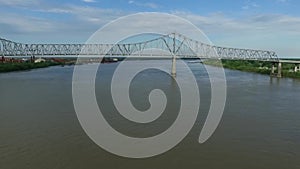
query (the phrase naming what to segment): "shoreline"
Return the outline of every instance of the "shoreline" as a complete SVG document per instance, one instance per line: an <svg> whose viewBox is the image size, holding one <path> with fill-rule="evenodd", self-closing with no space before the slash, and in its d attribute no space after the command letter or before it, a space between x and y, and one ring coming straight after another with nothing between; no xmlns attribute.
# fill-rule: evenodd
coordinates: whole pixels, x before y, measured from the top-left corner
<svg viewBox="0 0 300 169"><path fill-rule="evenodd" d="M19 71L29 71L35 69L45 68L53 66L59 66L59 65L63 66L66 64L54 62L44 62L36 63L26 62L24 63L0 63L0 73L18 72Z"/></svg>
<svg viewBox="0 0 300 169"><path fill-rule="evenodd" d="M227 69L243 71L244 72L258 73L259 74L270 75L271 73L271 67L272 67L271 63L267 62L260 61L256 61L236 60L207 60L203 61L203 65L204 64L217 67L222 67ZM300 79L300 72L294 72L293 69L294 64L284 64L282 71L282 77Z"/></svg>

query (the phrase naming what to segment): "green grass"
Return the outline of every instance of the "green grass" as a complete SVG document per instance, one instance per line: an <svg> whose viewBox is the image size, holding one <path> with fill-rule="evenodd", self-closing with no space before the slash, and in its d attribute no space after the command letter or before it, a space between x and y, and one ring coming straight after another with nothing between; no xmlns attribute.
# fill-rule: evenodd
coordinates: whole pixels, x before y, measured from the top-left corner
<svg viewBox="0 0 300 169"><path fill-rule="evenodd" d="M27 63L0 63L0 73L3 72L4 72L21 71L35 69L39 68L43 68L51 66L61 65L61 63L50 62L34 63L29 63L25 62Z"/></svg>
<svg viewBox="0 0 300 169"><path fill-rule="evenodd" d="M299 78L300 80L300 72L290 72L285 70L282 72L282 76L285 77L295 78Z"/></svg>
<svg viewBox="0 0 300 169"><path fill-rule="evenodd" d="M250 72L258 73L263 74L270 74L272 65L270 62L255 61L243 60L221 60L221 62L218 60L207 60L203 62L205 64L215 66L222 66L225 68L230 69L243 71ZM291 72L294 68L295 65L293 64L283 63L282 70L282 76L285 77L296 78L300 78L300 72Z"/></svg>

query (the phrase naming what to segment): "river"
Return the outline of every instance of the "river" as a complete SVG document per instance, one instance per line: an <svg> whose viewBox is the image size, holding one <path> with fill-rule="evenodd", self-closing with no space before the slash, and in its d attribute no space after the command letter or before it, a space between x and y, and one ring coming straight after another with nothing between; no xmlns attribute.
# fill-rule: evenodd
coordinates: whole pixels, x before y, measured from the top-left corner
<svg viewBox="0 0 300 169"><path fill-rule="evenodd" d="M184 168L189 169L199 168L212 169L296 169L300 167L300 80L285 78L278 79L265 75L229 70L225 70L227 83L227 99L223 117L216 131L208 141L202 144L198 144L198 138L207 114L210 102L210 88L208 76L201 64L189 64L199 85L201 104L198 117L194 126L185 139L171 150L165 153L151 158L141 159L131 159L117 156L107 152L98 146L86 135L77 118L72 101L72 80L73 66L62 67L58 66L21 72L4 73L0 75L0 169L84 169L148 169L161 168L180 169ZM152 89L159 88L165 92L168 99L168 104L165 111L161 117L150 124L137 124L124 120L113 107L109 90L112 73L119 63L101 64L96 83L96 90L97 98L106 118L115 129L130 136L147 137L155 135L167 129L175 119L179 101L178 87L173 84L174 80L166 74L154 69L145 71L137 75L130 88L131 92L131 100L137 109L146 110L149 106L147 99L149 93ZM128 61L142 64L149 61Z"/></svg>

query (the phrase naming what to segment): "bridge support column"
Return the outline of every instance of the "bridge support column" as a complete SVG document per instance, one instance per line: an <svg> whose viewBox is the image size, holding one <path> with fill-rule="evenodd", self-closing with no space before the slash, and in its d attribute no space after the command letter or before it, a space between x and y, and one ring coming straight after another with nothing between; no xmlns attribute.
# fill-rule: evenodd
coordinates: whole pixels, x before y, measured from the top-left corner
<svg viewBox="0 0 300 169"><path fill-rule="evenodd" d="M171 75L174 77L176 77L176 57L177 56L173 55L172 60L172 64Z"/></svg>
<svg viewBox="0 0 300 169"><path fill-rule="evenodd" d="M281 78L282 76L282 62L278 61L280 62L275 63L274 61L272 64L271 71L270 75L276 77ZM277 72L274 70L276 69L275 66L277 63Z"/></svg>
<svg viewBox="0 0 300 169"><path fill-rule="evenodd" d="M278 78L282 77L282 63L280 62L278 62L277 75L277 77L280 77Z"/></svg>
<svg viewBox="0 0 300 169"><path fill-rule="evenodd" d="M271 72L271 76L274 76L275 74L275 63L272 63Z"/></svg>
<svg viewBox="0 0 300 169"><path fill-rule="evenodd" d="M294 72L296 72L300 71L300 64L295 64Z"/></svg>

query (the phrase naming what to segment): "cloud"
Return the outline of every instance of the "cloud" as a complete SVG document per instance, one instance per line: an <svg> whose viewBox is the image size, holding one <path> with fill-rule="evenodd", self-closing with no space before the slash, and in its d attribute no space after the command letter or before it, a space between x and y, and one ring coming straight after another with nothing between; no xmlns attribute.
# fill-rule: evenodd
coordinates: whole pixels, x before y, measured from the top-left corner
<svg viewBox="0 0 300 169"><path fill-rule="evenodd" d="M159 8L159 5L158 5L154 3L149 3L151 2L144 3L132 0L131 0L127 2L129 3L128 4L136 5L137 6L150 8L155 9Z"/></svg>
<svg viewBox="0 0 300 169"><path fill-rule="evenodd" d="M244 6L242 6L242 9L245 10L256 8L259 8L260 6L260 5L253 1L249 0L246 1Z"/></svg>
<svg viewBox="0 0 300 169"><path fill-rule="evenodd" d="M41 18L24 16L19 15L15 14L6 14L6 17L0 17L0 25L4 26L5 25L12 28L11 29L12 33L23 33L42 32L51 32L54 30L56 30L56 28L55 24L61 25L57 23L54 24L46 20Z"/></svg>
<svg viewBox="0 0 300 169"><path fill-rule="evenodd" d="M278 31L294 33L295 34L300 34L299 29L300 31L300 17L293 16L281 14L262 14L252 15L247 17L239 18L228 17L222 13L214 13L206 16L196 15L192 13L176 11L172 13L174 14L183 17L189 20L193 23L200 27L209 32L220 32L224 33L241 32L254 32L252 31L261 32L278 32Z"/></svg>
<svg viewBox="0 0 300 169"><path fill-rule="evenodd" d="M85 42L89 36L102 26L111 21L129 13L113 9L105 9L97 7L82 6L78 5L63 4L59 6L51 3L38 3L40 4L25 6L14 6L16 9L21 8L30 11L30 13L35 13L35 15L26 15L19 13L14 10L10 12L6 11L0 11L0 15L6 17L0 17L0 28L1 36L10 39L19 41L30 42L41 41L42 43L53 42L68 42L72 41L77 42ZM60 16L69 18L65 19ZM45 13L47 13L45 18Z"/></svg>
<svg viewBox="0 0 300 169"><path fill-rule="evenodd" d="M35 11L46 13L52 13L60 15L65 14L67 14L76 18L71 18L74 20L80 21L81 22L85 22L89 24L93 24L100 25L108 22L112 20L130 13L121 10L113 9L107 9L96 7L87 6L71 5L63 5L59 7L55 6L56 7L50 6L47 7L43 6L42 8L38 9L32 9Z"/></svg>
<svg viewBox="0 0 300 169"><path fill-rule="evenodd" d="M84 2L89 3L94 3L98 1L94 0L81 0Z"/></svg>
<svg viewBox="0 0 300 169"><path fill-rule="evenodd" d="M39 4L41 2L38 0L0 0L0 4L2 5L14 7L20 6L24 7L28 6L35 5Z"/></svg>
<svg viewBox="0 0 300 169"><path fill-rule="evenodd" d="M281 3L286 3L290 0L276 0L276 2Z"/></svg>
<svg viewBox="0 0 300 169"><path fill-rule="evenodd" d="M273 50L277 52L281 56L299 56L300 50L298 47L300 44L299 40L300 38L300 17L293 16L281 14L263 14L251 15L247 17L237 18L229 17L221 13L217 13L204 16L196 15L192 13L182 12L177 11L172 13L187 19L205 32L211 39L216 45L233 47L244 48L250 48L268 50Z"/></svg>
<svg viewBox="0 0 300 169"><path fill-rule="evenodd" d="M102 26L111 21L125 15L132 14L128 11L96 7L67 4L56 5L50 2L46 3L43 1L33 0L29 0L25 2L20 0L12 0L8 1L0 0L0 5L14 5L16 9L21 8L29 11L35 13L35 15L19 13L14 10L10 12L6 11L0 11L0 26L1 35L13 40L22 41L21 36L24 36L24 42L32 41L51 42L49 41L62 42L83 42L93 33ZM241 17L230 17L222 13L213 13L206 15L198 15L190 12L176 11L171 11L171 13L187 19L205 32L217 45L246 48L268 49L277 51L282 55L298 55L300 49L298 49L300 36L300 17L281 14L254 14ZM154 27L160 25L153 25L148 22L135 22L136 28L140 25L147 24ZM137 5L136 1L130 0L129 4ZM43 13L47 13L46 18ZM181 26L175 26L174 29Z"/></svg>

